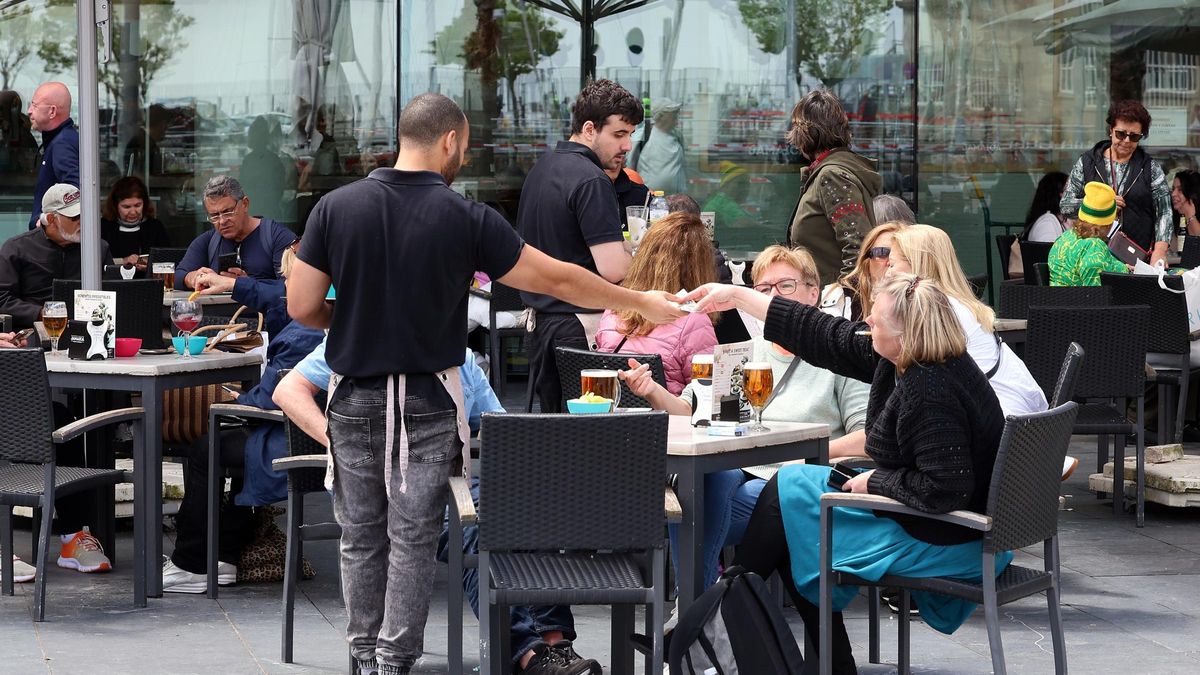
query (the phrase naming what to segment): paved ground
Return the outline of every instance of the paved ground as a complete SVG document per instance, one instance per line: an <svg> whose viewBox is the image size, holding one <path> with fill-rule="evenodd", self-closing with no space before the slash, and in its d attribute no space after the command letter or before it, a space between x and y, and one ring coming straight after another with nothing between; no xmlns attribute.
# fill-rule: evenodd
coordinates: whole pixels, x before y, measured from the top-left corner
<svg viewBox="0 0 1200 675"><path fill-rule="evenodd" d="M217 602L203 596L167 594L140 611L132 607L132 578L129 567L132 535L122 531L118 546L118 567L112 574L87 576L54 567L49 572L47 622L31 622L32 584L19 585L16 598L0 597L0 673L316 673L345 671L345 648L340 631L346 619L336 585L335 543L310 543L307 555L319 571L316 578L301 584L298 596L295 665L280 663L280 585L260 584L225 589ZM1084 462L1065 488L1071 510L1062 513L1060 532L1065 605L1063 610L1070 668L1081 673L1195 673L1200 667L1200 512L1148 505L1145 529L1135 529L1132 516L1113 518L1109 501L1100 501L1086 491L1086 472L1095 465L1093 441L1080 437L1073 450ZM954 635L945 637L915 622L912 642L915 673L991 673L988 641L980 611ZM1051 673L1053 666L1044 600L1040 596L1002 608L1008 671L1016 673ZM426 654L417 672L445 673L446 617L444 571L439 573L426 638ZM577 611L578 651L608 663L608 610L583 607ZM848 626L863 673L894 673L891 665L865 665L867 629L865 604L860 598L848 612ZM888 617L883 625L884 659L895 660L895 621ZM28 529L17 531L18 554L29 556ZM1019 563L1040 565L1040 549L1018 554ZM474 644L477 624L469 617L464 643ZM327 515L328 504L311 504L312 516ZM801 636L800 621L788 610L793 630Z"/></svg>

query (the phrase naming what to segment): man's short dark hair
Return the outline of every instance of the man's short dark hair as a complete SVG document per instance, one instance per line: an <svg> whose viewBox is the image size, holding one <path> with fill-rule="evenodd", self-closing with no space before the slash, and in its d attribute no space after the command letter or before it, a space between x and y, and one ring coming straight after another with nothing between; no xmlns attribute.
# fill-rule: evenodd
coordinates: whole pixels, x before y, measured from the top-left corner
<svg viewBox="0 0 1200 675"><path fill-rule="evenodd" d="M466 117L461 108L451 99L438 93L423 93L410 100L401 113L398 125L398 131L401 145L407 143L426 148L434 145L446 134L451 131L462 132L466 125Z"/></svg>
<svg viewBox="0 0 1200 675"><path fill-rule="evenodd" d="M1151 120L1151 116L1145 107L1138 101L1128 99L1112 103L1106 117L1106 123L1109 129L1113 128L1118 120L1122 120L1141 124L1141 132L1144 137L1149 135Z"/></svg>
<svg viewBox="0 0 1200 675"><path fill-rule="evenodd" d="M627 123L636 126L642 123L644 115L643 105L627 90L611 80L603 79L588 82L576 98L571 108L572 114L571 135L581 133L584 123L591 121L597 130L601 130L611 115L617 115Z"/></svg>

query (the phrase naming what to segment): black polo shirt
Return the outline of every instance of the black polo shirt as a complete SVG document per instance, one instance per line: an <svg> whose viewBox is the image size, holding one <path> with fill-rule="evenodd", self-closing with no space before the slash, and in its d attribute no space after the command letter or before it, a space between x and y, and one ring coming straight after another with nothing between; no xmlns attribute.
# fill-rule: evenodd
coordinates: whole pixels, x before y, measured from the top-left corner
<svg viewBox="0 0 1200 675"><path fill-rule="evenodd" d="M516 264L524 244L511 225L492 209L454 193L439 174L382 168L372 171L369 177L334 190L319 201L308 220L298 257L331 277L337 292L326 355L331 370L344 376L364 378L392 374L432 373L461 364L466 345L468 292L474 272L479 269L494 279L506 275Z"/></svg>
<svg viewBox="0 0 1200 675"><path fill-rule="evenodd" d="M596 155L587 146L569 141L560 141L554 149L542 157L529 172L522 190L516 226L522 238L536 248L557 259L579 265L595 273L597 268L589 247L594 245L623 241L622 219L613 182L604 172ZM547 295L521 292L522 301L539 312L557 313L596 312L601 310L584 309Z"/></svg>

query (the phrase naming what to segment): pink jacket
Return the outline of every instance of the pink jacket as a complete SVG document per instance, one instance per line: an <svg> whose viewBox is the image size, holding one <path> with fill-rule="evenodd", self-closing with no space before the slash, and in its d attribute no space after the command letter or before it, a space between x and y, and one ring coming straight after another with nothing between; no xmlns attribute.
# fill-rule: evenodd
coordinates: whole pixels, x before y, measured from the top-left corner
<svg viewBox="0 0 1200 675"><path fill-rule="evenodd" d="M668 390L678 396L691 378L691 359L694 354L711 354L717 342L713 326L707 314L688 314L671 323L657 326L650 334L642 336L630 336L620 348L621 353L661 354ZM624 337L618 326L618 318L612 311L606 311L602 316L596 336L597 351L614 352Z"/></svg>

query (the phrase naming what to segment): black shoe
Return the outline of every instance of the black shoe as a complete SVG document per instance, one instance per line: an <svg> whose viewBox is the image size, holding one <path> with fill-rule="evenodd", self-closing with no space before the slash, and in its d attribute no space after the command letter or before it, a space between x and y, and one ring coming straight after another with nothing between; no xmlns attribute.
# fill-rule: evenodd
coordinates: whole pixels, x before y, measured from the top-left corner
<svg viewBox="0 0 1200 675"><path fill-rule="evenodd" d="M521 673L529 675L602 675L602 669L596 661L591 659L584 659L575 652L570 641L564 640L551 646L544 643L533 646L534 655Z"/></svg>
<svg viewBox="0 0 1200 675"><path fill-rule="evenodd" d="M886 588L881 593L881 598L892 613L899 614L900 610L900 600L901 594L899 588ZM908 609L910 616L915 616L919 614L918 606L914 598L910 595L908 601Z"/></svg>

